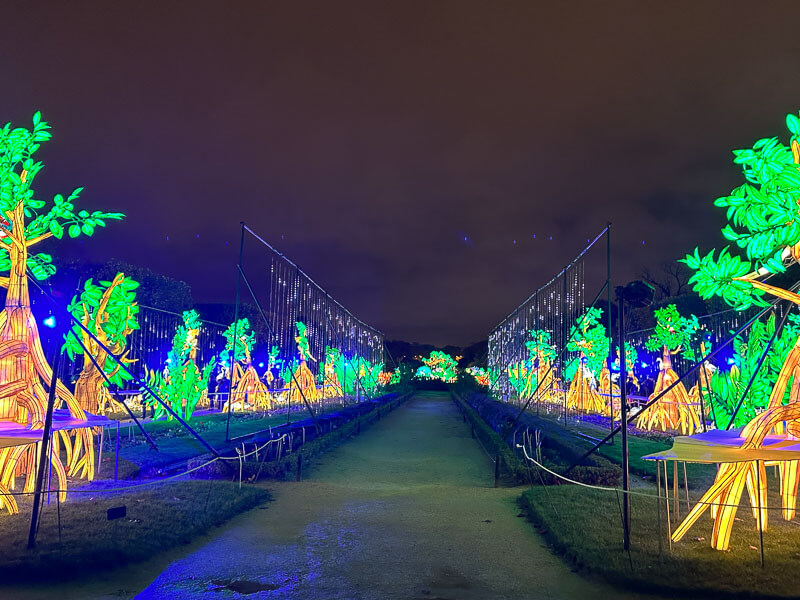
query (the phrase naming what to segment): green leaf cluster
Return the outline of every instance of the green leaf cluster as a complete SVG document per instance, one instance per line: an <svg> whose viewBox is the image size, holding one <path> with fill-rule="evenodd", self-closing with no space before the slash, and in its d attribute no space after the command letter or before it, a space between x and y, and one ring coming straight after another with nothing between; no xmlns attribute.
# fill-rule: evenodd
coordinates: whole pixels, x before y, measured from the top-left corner
<svg viewBox="0 0 800 600"><path fill-rule="evenodd" d="M691 315L687 318L680 315L675 304L670 304L665 307L655 310L656 327L653 333L645 343L645 348L656 353L666 347L671 352L680 351L691 351L691 344L696 333L700 328L696 315Z"/></svg>
<svg viewBox="0 0 800 600"><path fill-rule="evenodd" d="M113 287L103 313L97 319L102 298L113 282L100 280L99 285L94 283L92 279L87 280L80 295L74 296L67 308L76 321L82 322L86 313L89 315L89 324L86 328L95 335L101 333L93 330L93 323L98 320L100 329L105 335L109 346L119 356L125 350L129 333L140 328L138 321L139 307L136 301L136 293L139 283L129 278L124 278L121 283ZM71 361L85 352L80 341L84 331L76 324L65 335L64 348ZM123 369L118 369L116 361L110 359L105 361L103 366L107 375L114 374L109 378L112 384L121 385L132 377Z"/></svg>
<svg viewBox="0 0 800 600"><path fill-rule="evenodd" d="M25 228L23 232L12 232L27 243L48 233L60 240L65 232L73 239L82 235L91 236L97 227L104 227L107 220L124 218L122 213L90 212L85 210L75 211L74 203L78 198L83 188L77 188L66 198L61 194L56 194L49 209L45 201L36 198L32 185L36 177L43 167L43 162L34 160L34 155L39 149L41 144L51 139L50 128L38 112L33 115L33 125L31 129L22 127L12 128L10 122L0 129L0 215L4 220L1 228L11 231L12 224L5 217L22 202L26 224L16 224ZM47 279L55 273L51 256L41 253L29 257L27 263L33 274L39 280ZM0 237L0 273L10 269L8 251L12 243L8 234Z"/></svg>
<svg viewBox="0 0 800 600"><path fill-rule="evenodd" d="M307 336L307 326L302 322L299 321L295 323L297 331L296 339L301 360L306 360L311 356L309 342Z"/></svg>
<svg viewBox="0 0 800 600"><path fill-rule="evenodd" d="M599 322L603 314L603 309L596 307L589 307L583 316L579 317L570 332L567 350L571 352L579 352L585 357L587 369L596 377L599 375L608 357L610 345L605 326ZM581 360L579 355L569 361L565 370L565 376L568 381L574 377Z"/></svg>
<svg viewBox="0 0 800 600"><path fill-rule="evenodd" d="M250 328L250 324L248 318L242 318L228 327L223 334L226 340L225 350L226 356L223 360L227 360L233 348L234 359L237 363L246 359L247 354L251 352L256 341L255 333ZM236 337L234 349L234 334Z"/></svg>
<svg viewBox="0 0 800 600"><path fill-rule="evenodd" d="M209 379L217 360L213 357L201 371L191 358L191 353L195 346L190 339L192 330L200 329L202 322L195 310L183 312L183 323L179 326L173 339L172 348L168 354L166 369L166 377L159 372L151 371L148 376L148 385L158 393L162 400L168 403L172 409L185 420L190 419L200 398L207 391ZM142 395L147 403L154 406L156 419L169 414L146 389L141 389Z"/></svg>
<svg viewBox="0 0 800 600"><path fill-rule="evenodd" d="M775 332L776 319L774 314L764 320L754 323L746 336L738 336L734 341L734 364L729 371L716 371L709 379L709 394L713 409L711 413L718 427L727 427L734 410L754 372L768 342ZM758 371L745 400L735 419L734 426L739 427L747 423L768 406L770 396L788 354L796 342L800 333L800 318L796 315L790 315L787 322L771 346L762 366ZM788 402L792 381L791 377L783 394L783 403Z"/></svg>
<svg viewBox="0 0 800 600"><path fill-rule="evenodd" d="M384 366L383 362L374 364L360 356L355 356L350 360L337 348L327 347L326 352L326 357L333 362L335 375L345 394L354 396L362 386L371 395L378 387L378 377Z"/></svg>
<svg viewBox="0 0 800 600"><path fill-rule="evenodd" d="M279 376L284 382L286 387L288 387L292 384L293 380L293 374L296 374L299 367L299 362L295 357L291 362L283 361L283 364L280 370Z"/></svg>
<svg viewBox="0 0 800 600"><path fill-rule="evenodd" d="M41 115L38 111L33 118L33 126L30 130L23 127L13 128L8 122L0 130L0 210L4 213L13 210L21 200L24 206L33 210L42 209L46 203L35 199L32 184L36 176L43 167L43 162L34 160L33 156L39 149L41 144L51 139L50 127L46 122L41 120ZM22 171L27 172L23 182Z"/></svg>
<svg viewBox="0 0 800 600"><path fill-rule="evenodd" d="M698 248L683 260L695 273L689 281L704 300L717 295L739 311L754 306L765 306L764 292L735 279L757 270L765 274L778 274L786 271L787 249L800 243L800 216L797 202L800 195L800 171L790 148L774 137L757 140L751 149L734 150L734 163L740 165L746 182L714 202L715 206L726 209L727 224L722 230L723 236L744 252L744 258L730 254L728 247L724 248L716 259L714 250L701 257ZM791 135L790 144L799 141L798 116L789 113L786 118L786 124Z"/></svg>
<svg viewBox="0 0 800 600"><path fill-rule="evenodd" d="M634 370L636 363L638 360L638 351L635 346L628 344L625 349L626 361L626 366L625 368L626 372L630 372ZM619 359L621 351L618 345L615 350L616 352L616 362L619 363Z"/></svg>
<svg viewBox="0 0 800 600"><path fill-rule="evenodd" d="M431 377L446 382L455 381L457 374L457 361L450 355L442 351L433 350L427 358L423 358L422 362L431 369Z"/></svg>
<svg viewBox="0 0 800 600"><path fill-rule="evenodd" d="M538 329L531 329L530 333L532 340L526 342L526 346L529 352L529 365L531 368L535 367L535 360L540 352L542 360L550 363L555 360L557 353L555 348L551 341L551 335L549 331Z"/></svg>
<svg viewBox="0 0 800 600"><path fill-rule="evenodd" d="M511 364L507 367L509 383L520 395L523 391L527 383L527 370L528 368L524 362L520 362Z"/></svg>

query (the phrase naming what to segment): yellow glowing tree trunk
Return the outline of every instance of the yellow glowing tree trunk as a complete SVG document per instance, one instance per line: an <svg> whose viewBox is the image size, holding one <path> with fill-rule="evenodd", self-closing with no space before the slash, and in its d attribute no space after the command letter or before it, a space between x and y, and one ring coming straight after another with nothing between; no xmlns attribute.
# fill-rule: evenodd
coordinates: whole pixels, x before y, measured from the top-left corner
<svg viewBox="0 0 800 600"><path fill-rule="evenodd" d="M327 399L340 397L344 397L344 392L338 377L335 371L333 364L326 362L324 369L324 374L323 397Z"/></svg>
<svg viewBox="0 0 800 600"><path fill-rule="evenodd" d="M536 401L554 402L554 392L556 385L556 380L554 376L554 372L551 368L551 363L541 359L538 362L538 366L535 371L538 388L538 392L536 392Z"/></svg>
<svg viewBox="0 0 800 600"><path fill-rule="evenodd" d="M84 353L83 367L75 386L75 398L82 410L96 414L104 414L109 411L123 409L112 397L105 383L105 379L94 363L95 362L103 370L109 358L107 353L86 331L81 330L82 343L91 355ZM83 305L84 314L81 320L84 327L90 330L97 339L124 363L134 362L123 355L119 356L123 349L119 343L112 345L102 326L109 318L106 311L109 300L115 288L123 283L125 275L119 272L103 294L97 308L93 320L87 306ZM107 374L109 378L113 377L121 368L118 362L113 370ZM131 333L132 329L126 329L122 336L125 337Z"/></svg>
<svg viewBox="0 0 800 600"><path fill-rule="evenodd" d="M637 418L636 426L649 431L655 429L662 431L679 429L682 435L690 435L699 429L701 423L700 418L684 385L681 381L665 395ZM655 398L679 379L672 367L669 349L664 348L662 359L662 364L651 399Z"/></svg>
<svg viewBox="0 0 800 600"><path fill-rule="evenodd" d="M524 378L524 384L520 392L520 398L526 400L531 398L536 390L537 382L536 376L537 374L536 369L530 368L520 373Z"/></svg>
<svg viewBox="0 0 800 600"><path fill-rule="evenodd" d="M19 237L24 229L23 204L19 203L14 211L9 211L6 215L12 226L8 234L12 242L9 248L10 268L9 276L0 278L0 284L7 288L4 311L0 314L0 420L22 424L29 423L32 429L43 429L48 396L45 385L49 385L53 372L44 355L36 322L31 311L26 267L29 247L37 243L37 239L29 240ZM65 499L66 475L91 478L94 476L94 457L93 432L89 427L53 435L54 440L60 437L66 453L66 467L61 461L60 452L52 451L52 466L58 478L59 487ZM16 477L25 475L24 491L33 491L38 456L37 443L0 450L0 491L13 490ZM64 402L73 417L85 420L85 414L73 396L61 381L57 381L56 392L58 400ZM16 513L16 503L11 496L1 496L0 505Z"/></svg>
<svg viewBox="0 0 800 600"><path fill-rule="evenodd" d="M610 371L607 365L604 365L599 377L598 390L607 400L607 404L605 412L606 415L612 414L616 417L620 412L620 390L618 385L612 384Z"/></svg>
<svg viewBox="0 0 800 600"><path fill-rule="evenodd" d="M586 376L581 364L576 371L571 382L567 395L566 403L568 409L586 413L601 414L606 413L607 409L605 399L597 393L597 390L592 387L590 378Z"/></svg>
<svg viewBox="0 0 800 600"><path fill-rule="evenodd" d="M680 541L705 510L710 508L714 523L711 546L718 550L727 550L739 502L746 485L749 494L751 507L759 528L767 530L767 507L765 461L744 461L722 465L712 486L701 498L673 534L673 541ZM745 441L741 448L745 450L760 448L769 433L787 433L795 438L800 436L800 357L800 337L785 361L771 394L768 409L756 417L742 429L741 436ZM786 521L795 517L799 460L777 462L781 477L782 515ZM792 383L788 405L782 405L784 394L790 379Z"/></svg>
<svg viewBox="0 0 800 600"><path fill-rule="evenodd" d="M290 383L289 390L289 403L301 403L305 400L309 402L315 401L319 399L319 392L316 385L314 376L307 364L306 360L301 360L294 377Z"/></svg>
<svg viewBox="0 0 800 600"><path fill-rule="evenodd" d="M252 364L251 356L246 344L244 344L244 348L245 358L244 362L246 366L244 367L238 362L234 363L232 374L232 403L234 404L241 402L242 407L246 401L257 410L260 409L270 410L272 407L272 399L266 384L261 380ZM223 411L227 411L227 404Z"/></svg>

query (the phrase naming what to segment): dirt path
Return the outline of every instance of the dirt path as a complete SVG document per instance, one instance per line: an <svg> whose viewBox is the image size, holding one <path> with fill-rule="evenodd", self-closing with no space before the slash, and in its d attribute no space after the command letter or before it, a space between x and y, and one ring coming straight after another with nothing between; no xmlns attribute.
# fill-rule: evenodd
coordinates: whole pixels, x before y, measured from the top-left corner
<svg viewBox="0 0 800 600"><path fill-rule="evenodd" d="M548 551L514 504L520 490L493 489L491 464L445 394L419 394L358 437L328 454L303 483L269 484L277 498L263 510L255 510L237 518L216 533L171 556L114 574L111 578L60 588L57 596L48 588L30 589L3 598L180 598L239 598L402 599L583 598L635 598L577 576Z"/></svg>

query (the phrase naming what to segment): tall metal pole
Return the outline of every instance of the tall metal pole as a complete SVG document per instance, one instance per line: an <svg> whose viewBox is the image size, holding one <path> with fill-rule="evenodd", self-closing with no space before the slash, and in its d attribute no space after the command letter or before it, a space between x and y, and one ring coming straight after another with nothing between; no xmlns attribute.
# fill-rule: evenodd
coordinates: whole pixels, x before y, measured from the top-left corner
<svg viewBox="0 0 800 600"><path fill-rule="evenodd" d="M236 343L238 335L238 328L240 296L243 250L245 231L244 227L245 223L240 221L241 231L240 248L237 269L237 277L236 296L234 314L234 325L232 343L232 348L229 357L230 362L229 379L228 406L228 412L226 420L226 442L230 441L229 431L232 408L231 402L233 395L233 376L235 360L235 355Z"/></svg>
<svg viewBox="0 0 800 600"><path fill-rule="evenodd" d="M629 486L628 442L627 435L627 377L620 377L620 398L621 420L621 440L622 444L621 453L623 499L623 542L625 551L630 551L630 521ZM620 353L624 362L625 354L625 329L624 300L621 295L618 303L619 335Z"/></svg>
<svg viewBox="0 0 800 600"><path fill-rule="evenodd" d="M541 348L539 344L538 334L539 330L539 307L538 290L537 290L534 301L535 317L534 332L536 333L537 337L535 341L537 345L538 354L541 355ZM536 390L537 402L537 418L540 414L541 394L539 391L542 383L538 380L540 371L540 355L536 359L537 363L536 367L537 369L537 386Z"/></svg>
<svg viewBox="0 0 800 600"><path fill-rule="evenodd" d="M27 546L30 550L35 547L35 543L37 524L39 516L45 469L45 464L48 454L48 449L52 427L52 420L54 407L56 396L57 374L61 356L63 350L60 349L56 352L52 367L52 372L48 396L48 400L42 437L41 446L36 478L32 512Z"/></svg>
<svg viewBox="0 0 800 600"><path fill-rule="evenodd" d="M566 312L567 280L567 267L565 267L563 271L563 282L562 305L561 315L562 325L562 337L563 343L561 367L564 414L564 426L567 427L567 384L565 374L564 362L566 359L566 348L568 344L568 340Z"/></svg>
<svg viewBox="0 0 800 600"><path fill-rule="evenodd" d="M607 280L606 285L607 291L608 327L608 333L609 339L613 340L611 313L612 302L611 297L611 243L610 241L611 227L610 221L607 225L606 237L607 239ZM609 382L610 426L612 433L614 429L613 394L613 383L611 377L611 355L614 348L611 348L606 360L609 371ZM627 367L624 353L620 358L620 380L627 379ZM609 443L613 445L614 437L612 436Z"/></svg>

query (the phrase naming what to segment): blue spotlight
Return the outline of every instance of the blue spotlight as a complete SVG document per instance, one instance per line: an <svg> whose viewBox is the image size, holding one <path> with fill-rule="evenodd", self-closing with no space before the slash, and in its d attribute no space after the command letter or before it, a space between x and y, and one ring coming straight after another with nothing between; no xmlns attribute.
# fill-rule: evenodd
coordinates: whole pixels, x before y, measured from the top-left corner
<svg viewBox="0 0 800 600"><path fill-rule="evenodd" d="M50 315L43 320L43 325L49 328L55 328L57 323L56 318L54 315Z"/></svg>

